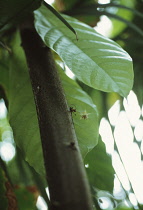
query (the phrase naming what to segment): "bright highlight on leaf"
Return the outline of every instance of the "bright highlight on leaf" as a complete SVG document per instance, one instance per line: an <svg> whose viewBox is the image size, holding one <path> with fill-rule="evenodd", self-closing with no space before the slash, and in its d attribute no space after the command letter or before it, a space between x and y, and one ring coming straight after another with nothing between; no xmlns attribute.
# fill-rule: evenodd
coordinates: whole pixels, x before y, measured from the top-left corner
<svg viewBox="0 0 143 210"><path fill-rule="evenodd" d="M65 16L64 17L77 32L79 40L77 41L73 34L59 19L43 6L40 9L35 11L35 26L39 34L47 46L54 50L61 57L68 67L72 70L79 80L88 85L96 89L108 92L116 92L123 96L127 96L133 84L133 75L132 60L128 53L123 50L118 44L113 41L109 39L104 37L98 33L92 28L87 25L80 22L73 18Z"/></svg>

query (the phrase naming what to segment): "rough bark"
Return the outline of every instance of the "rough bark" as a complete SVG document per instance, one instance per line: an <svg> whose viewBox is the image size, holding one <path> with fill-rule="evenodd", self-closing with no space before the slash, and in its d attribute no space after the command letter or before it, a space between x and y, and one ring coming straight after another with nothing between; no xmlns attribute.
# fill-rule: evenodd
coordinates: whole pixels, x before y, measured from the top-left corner
<svg viewBox="0 0 143 210"><path fill-rule="evenodd" d="M47 179L50 193L51 205L50 210L89 210L93 209L90 191L84 167L80 153L71 117L69 110L57 71L51 51L48 47L45 47L39 36L33 27L23 24L21 27L21 32L22 46L25 52L28 65L31 82L34 95L38 119L42 145Z"/></svg>

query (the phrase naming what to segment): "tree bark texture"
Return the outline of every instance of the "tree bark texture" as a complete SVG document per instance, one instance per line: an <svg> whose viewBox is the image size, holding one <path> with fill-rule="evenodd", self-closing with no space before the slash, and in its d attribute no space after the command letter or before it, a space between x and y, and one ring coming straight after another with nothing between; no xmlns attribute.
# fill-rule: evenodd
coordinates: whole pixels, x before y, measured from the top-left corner
<svg viewBox="0 0 143 210"><path fill-rule="evenodd" d="M71 114L69 110L61 84L53 57L50 49L44 45L33 26L29 27L26 23L21 26L21 34L22 46L25 52L28 65L31 82L35 100L40 132L45 166L48 185L49 186L51 205L50 210L89 210L93 209L92 200L87 178L85 171L83 162L80 153L72 121Z"/></svg>

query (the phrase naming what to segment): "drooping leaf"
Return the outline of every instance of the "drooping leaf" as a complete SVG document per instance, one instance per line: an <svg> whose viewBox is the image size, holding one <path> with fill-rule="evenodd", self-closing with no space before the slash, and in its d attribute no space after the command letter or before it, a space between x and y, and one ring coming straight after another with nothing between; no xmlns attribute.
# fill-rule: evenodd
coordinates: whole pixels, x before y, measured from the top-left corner
<svg viewBox="0 0 143 210"><path fill-rule="evenodd" d="M83 91L79 85L73 80L67 77L65 73L61 70L60 71L60 75L62 82L63 87L65 92L69 107L71 107L77 111L75 113L71 113L73 118L74 125L80 148L83 157L97 144L98 140L98 123L97 110L92 100L87 93ZM85 117L83 116L86 115Z"/></svg>
<svg viewBox="0 0 143 210"><path fill-rule="evenodd" d="M6 1L1 0L0 3L0 30L8 24L10 23L10 24L14 22L15 21L17 22L19 19L20 18L27 15L30 11L31 12L39 7L41 3L41 0L20 0L22 1L16 0L9 0L11 1L5 0Z"/></svg>
<svg viewBox="0 0 143 210"><path fill-rule="evenodd" d="M88 85L96 89L108 92L117 92L123 96L127 96L133 84L133 79L132 60L130 56L117 44L111 40L102 36L90 27L70 17L64 16L64 17L72 26L77 32L79 40L77 41L69 29L60 21L49 11L43 6L41 8L35 11L35 26L39 34L43 40L46 44L48 46L58 53L68 67L72 70L79 80Z"/></svg>
<svg viewBox="0 0 143 210"><path fill-rule="evenodd" d="M99 142L97 146L90 152L88 154L85 159L85 164L87 167L87 173L91 186L98 188L98 189L112 192L113 191L114 181L114 170L112 166L111 159L106 153L105 146L104 144L100 139Z"/></svg>

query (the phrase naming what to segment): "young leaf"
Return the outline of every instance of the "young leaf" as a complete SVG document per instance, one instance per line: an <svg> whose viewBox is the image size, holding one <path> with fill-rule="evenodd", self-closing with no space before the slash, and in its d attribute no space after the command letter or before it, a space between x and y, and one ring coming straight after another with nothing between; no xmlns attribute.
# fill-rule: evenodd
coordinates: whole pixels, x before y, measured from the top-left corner
<svg viewBox="0 0 143 210"><path fill-rule="evenodd" d="M64 16L64 17L72 26L77 32L79 40L77 41L73 35L73 34L62 22L43 6L41 8L35 11L35 26L39 34L47 46L56 51L66 64L82 82L96 89L108 92L117 92L123 96L127 96L133 84L133 77L132 60L130 56L116 43L109 39L104 37L98 33L92 28L70 17Z"/></svg>

